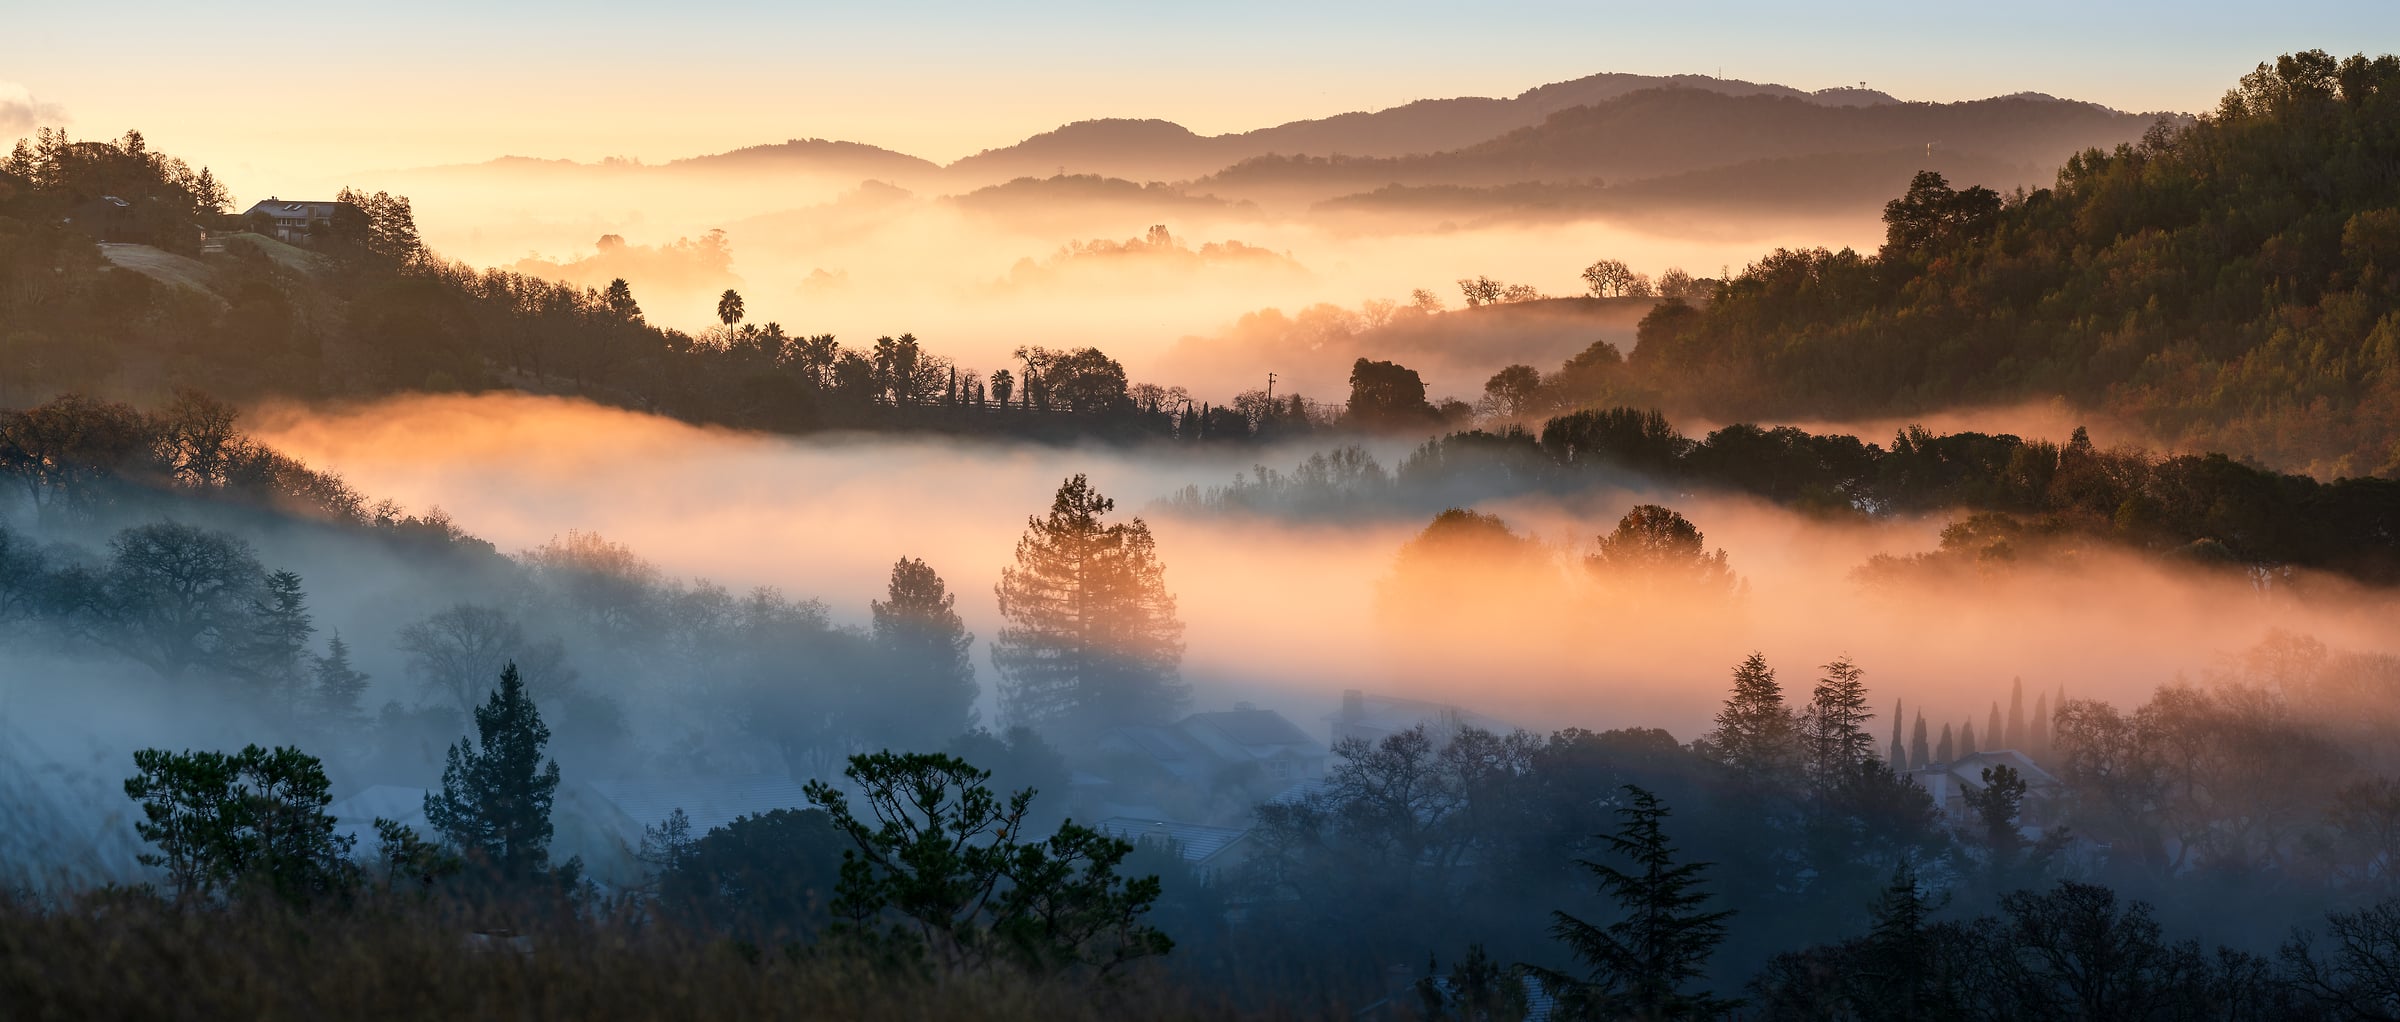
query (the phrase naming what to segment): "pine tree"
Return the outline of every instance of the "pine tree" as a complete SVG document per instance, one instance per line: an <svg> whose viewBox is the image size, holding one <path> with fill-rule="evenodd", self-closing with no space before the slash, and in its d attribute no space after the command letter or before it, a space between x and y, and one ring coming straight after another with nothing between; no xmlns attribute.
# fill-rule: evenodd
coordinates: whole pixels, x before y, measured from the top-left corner
<svg viewBox="0 0 2400 1022"><path fill-rule="evenodd" d="M970 658L973 638L955 609L955 598L938 574L923 561L903 558L893 566L885 600L871 601L874 641L889 661L889 678L894 684L887 701L904 715L880 731L902 747L929 749L975 726L973 705L978 691Z"/></svg>
<svg viewBox="0 0 2400 1022"><path fill-rule="evenodd" d="M345 729L356 725L364 719L360 700L369 683L369 677L353 667L348 646L337 631L329 640L327 653L315 659L312 682L305 703L305 716L320 727Z"/></svg>
<svg viewBox="0 0 2400 1022"><path fill-rule="evenodd" d="M1917 714L1914 725L1908 764L1910 769L1923 769L1932 762L1929 744L1927 723L1921 710Z"/></svg>
<svg viewBox="0 0 2400 1022"><path fill-rule="evenodd" d="M1678 863L1660 822L1671 813L1652 793L1633 785L1623 787L1630 801L1616 811L1623 823L1617 834L1602 836L1615 855L1631 861L1631 871L1584 859L1577 863L1599 880L1601 892L1619 904L1623 917L1604 928L1556 910L1552 932L1588 970L1584 979L1536 966L1528 968L1558 999L1566 1017L1665 1019L1710 1018L1738 1005L1704 993L1683 992L1725 936L1724 920L1733 913L1699 911L1710 896L1698 889L1709 862Z"/></svg>
<svg viewBox="0 0 2400 1022"><path fill-rule="evenodd" d="M542 764L542 751L550 736L511 661L503 670L499 687L474 714L477 737L473 746L464 738L449 749L441 792L426 795L423 808L428 822L476 864L507 884L529 881L548 870L548 846L553 834L551 811L561 774L555 760Z"/></svg>
<svg viewBox="0 0 2400 1022"><path fill-rule="evenodd" d="M1908 1020L1956 1017L1955 1006L1940 996L1935 974L1934 950L1927 919L1936 906L1919 891L1919 876L1912 860L1904 856L1894 869L1892 879L1871 909L1871 932L1859 942L1849 982L1852 988L1850 999L1862 1020Z"/></svg>
<svg viewBox="0 0 2400 1022"><path fill-rule="evenodd" d="M1733 691L1715 719L1717 726L1706 739L1719 758L1752 779L1783 776L1795 762L1797 745L1794 716L1784 702L1775 672L1756 651L1733 669Z"/></svg>
<svg viewBox="0 0 2400 1022"><path fill-rule="evenodd" d="M242 662L268 704L284 715L296 714L304 682L302 662L309 638L315 631L306 603L300 575L289 571L277 571L267 576L254 615L250 633L241 650Z"/></svg>
<svg viewBox="0 0 2400 1022"><path fill-rule="evenodd" d="M1128 523L1106 524L1101 520L1115 505L1079 474L1061 484L1048 515L1030 517L1015 554L1016 566L1004 569L995 590L1006 625L1000 629L991 657L1002 677L1001 706L1006 723L1087 735L1117 724L1163 722L1185 703L1189 689L1179 680L1183 630L1147 525L1138 516Z"/></svg>
<svg viewBox="0 0 2400 1022"><path fill-rule="evenodd" d="M1824 666L1825 674L1816 687L1809 706L1801 718L1802 744L1807 757L1807 773L1812 789L1821 798L1827 797L1856 773L1855 767L1873 756L1874 742L1864 726L1873 716L1868 710L1862 670L1844 657Z"/></svg>

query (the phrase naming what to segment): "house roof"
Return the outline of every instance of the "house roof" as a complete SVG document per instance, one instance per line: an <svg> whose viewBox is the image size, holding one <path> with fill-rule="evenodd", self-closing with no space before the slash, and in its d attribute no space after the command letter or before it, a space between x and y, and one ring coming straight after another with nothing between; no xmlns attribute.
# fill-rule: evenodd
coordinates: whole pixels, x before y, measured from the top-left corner
<svg viewBox="0 0 2400 1022"><path fill-rule="evenodd" d="M1164 820L1121 816L1104 819L1093 825L1095 829L1135 843L1147 840L1173 842L1185 862L1197 865L1206 863L1246 836L1249 830Z"/></svg>
<svg viewBox="0 0 2400 1022"><path fill-rule="evenodd" d="M1315 744L1304 731L1275 711L1255 709L1236 710L1191 714L1179 725L1187 729L1200 728L1211 729L1236 745L1247 746L1306 746Z"/></svg>
<svg viewBox="0 0 2400 1022"><path fill-rule="evenodd" d="M283 200L272 198L255 203L244 215L246 216L263 213L271 216L287 218L330 219L338 208L346 204L335 200Z"/></svg>

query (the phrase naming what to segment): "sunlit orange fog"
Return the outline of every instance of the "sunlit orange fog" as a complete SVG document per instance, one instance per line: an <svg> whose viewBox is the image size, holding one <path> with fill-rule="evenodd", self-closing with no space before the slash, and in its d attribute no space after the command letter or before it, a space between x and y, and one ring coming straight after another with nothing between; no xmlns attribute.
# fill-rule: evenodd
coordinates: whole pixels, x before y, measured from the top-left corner
<svg viewBox="0 0 2400 1022"><path fill-rule="evenodd" d="M2311 634L2340 649L2400 652L2400 605L2328 580L2258 589L2240 575L2203 575L2108 553L2086 552L2073 568L2029 568L1885 590L1863 589L1850 573L1875 552L1912 553L1934 546L1939 519L1836 525L1743 499L1664 492L1637 484L1572 500L1518 500L1481 505L1549 548L1533 568L1509 576L1485 561L1409 581L1419 599L1385 599L1398 551L1431 517L1423 508L1319 522L1181 514L1157 502L1186 483L1220 484L1255 461L1289 468L1309 447L1215 455L1174 448L1121 449L859 437L778 438L707 430L651 416L552 398L485 396L415 398L327 413L267 409L254 420L263 439L376 495L447 510L463 528L516 552L580 529L628 544L671 576L704 576L737 588L763 584L828 603L837 621L862 623L895 558L924 557L948 580L972 629L987 639L997 626L991 589L1028 515L1044 510L1061 477L1083 471L1128 514L1148 517L1189 630L1185 672L1203 709L1251 699L1315 721L1345 687L1438 699L1530 727L1664 726L1686 739L1701 729L1735 660L1756 648L1802 691L1822 664L1846 653L1866 668L1881 714L1899 697L1934 722L1977 720L2021 677L2028 691L2136 701L2160 684L2200 674L2276 629ZM1635 502L1668 503L1700 526L1748 583L1748 596L1730 605L1615 598L1580 567L1595 538ZM1373 451L1386 468L1398 465L1407 445L1390 443ZM976 655L988 699L994 679L980 646Z"/></svg>

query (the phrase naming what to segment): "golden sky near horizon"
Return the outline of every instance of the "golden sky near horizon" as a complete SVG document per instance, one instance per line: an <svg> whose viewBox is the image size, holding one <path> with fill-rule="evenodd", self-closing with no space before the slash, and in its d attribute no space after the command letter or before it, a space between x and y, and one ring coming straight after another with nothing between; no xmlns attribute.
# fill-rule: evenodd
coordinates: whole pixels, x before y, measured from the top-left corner
<svg viewBox="0 0 2400 1022"><path fill-rule="evenodd" d="M1211 134L1435 97L1505 94L1602 71L1712 74L1811 89L1861 83L1910 99L1957 100L2031 89L2136 110L2203 110L2250 65L2293 48L2363 49L2400 35L2400 11L2385 6L2302 1L2279 8L2273 24L2258 24L2255 8L2222 2L2089 5L2042 0L1975 23L1923 18L1909 5L1881 2L1791 9L1759 0L1682 5L1503 3L1468 11L1422 3L1220 4L1201 11L1068 2L998 8L931 0L858 7L707 0L679 5L428 2L400 15L381 9L254 0L227 8L128 3L99 23L73 5L27 5L0 17L0 134L58 122L89 138L140 128L160 147L218 167L241 189L262 180L319 179L509 155L664 160L800 136L874 143L943 163L1084 117L1162 117Z"/></svg>

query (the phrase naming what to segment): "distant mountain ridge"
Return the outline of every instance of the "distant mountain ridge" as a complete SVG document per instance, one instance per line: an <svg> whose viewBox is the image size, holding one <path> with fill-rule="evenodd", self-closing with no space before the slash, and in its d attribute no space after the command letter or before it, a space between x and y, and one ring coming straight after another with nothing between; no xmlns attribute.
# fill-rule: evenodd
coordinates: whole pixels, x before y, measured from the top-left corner
<svg viewBox="0 0 2400 1022"><path fill-rule="evenodd" d="M1466 97L1421 100L1394 107L1291 122L1246 132L1204 137L1170 121L1151 119L1095 119L1072 123L1014 144L968 156L948 166L949 175L984 182L1059 173L1088 173L1136 180L1184 180L1204 175L1247 159L1272 154L1332 156L1391 157L1435 153L1474 145L1538 123L1557 112L1651 89L1687 89L1731 96L1771 96L1830 106L1868 106L1900 103L1886 93L1860 88L1836 88L1813 93L1785 86L1695 75L1658 76L1602 72L1570 81L1537 86L1511 98Z"/></svg>

